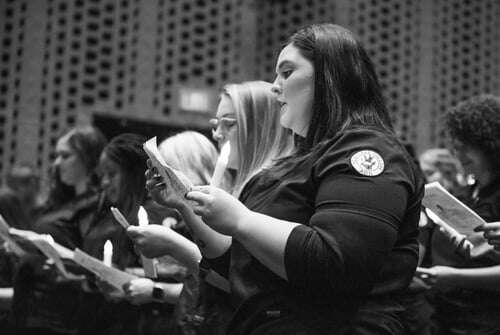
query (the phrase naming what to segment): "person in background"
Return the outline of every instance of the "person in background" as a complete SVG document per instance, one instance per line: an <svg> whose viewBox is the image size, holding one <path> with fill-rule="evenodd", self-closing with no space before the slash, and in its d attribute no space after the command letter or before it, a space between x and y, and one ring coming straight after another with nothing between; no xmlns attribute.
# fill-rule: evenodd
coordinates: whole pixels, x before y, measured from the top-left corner
<svg viewBox="0 0 500 335"><path fill-rule="evenodd" d="M279 105L271 90L271 84L260 81L231 84L225 86L221 96L215 119L211 120L213 127L213 137L221 147L228 142L230 148L227 169L236 171L233 189L232 193L238 193L249 179L261 169L270 166L273 160L289 152L292 143L290 134L279 125ZM226 294L214 286L201 279L200 284L200 302L194 311L186 313L187 318L180 323L184 334L223 334L227 325L230 308ZM190 208L170 194L170 189L155 188L159 180L155 179L148 183L148 187L157 195L156 200L166 206L170 206L178 209L189 228L203 224ZM134 229L129 229L129 234L136 236L136 244L142 250L152 255L165 253L165 249L169 244L167 239L154 241L154 235L144 231L138 232ZM204 278L206 269L201 265L200 274ZM195 271L198 272L198 265L199 259L197 259ZM209 180L200 180L206 185ZM166 192L161 196L156 192ZM222 187L226 187L227 183L223 183Z"/></svg>
<svg viewBox="0 0 500 335"><path fill-rule="evenodd" d="M497 289L500 278L500 255L486 244L480 231L467 236L474 247L466 254L456 252L456 245L444 234L435 229L432 239L432 267L428 269L419 269L418 273L425 282L434 289L434 300L436 311L433 319L438 327L438 334L498 334L500 323L498 316L500 312L500 296ZM490 95L479 95L461 102L445 114L445 125L450 137L456 155L463 167L465 174L473 175L476 182L469 198L463 201L487 222L500 220L500 151L500 98Z"/></svg>
<svg viewBox="0 0 500 335"><path fill-rule="evenodd" d="M451 153L448 149L437 148L433 148L425 151L419 156L418 163L425 177L427 183L438 182L442 185L449 191L457 196L464 194L463 173L459 162ZM405 299L404 323L407 334L422 335L433 334L434 330L431 318L434 311L429 292L430 287L416 274L409 285L407 297ZM418 267L428 267L431 263L431 239L434 229L438 229L433 221L428 217L424 208L422 208L419 224L419 258Z"/></svg>
<svg viewBox="0 0 500 335"><path fill-rule="evenodd" d="M228 276L231 286L231 297L237 309L227 330L228 334L371 334L375 333L400 334L402 329L399 317L402 309L397 295L406 289L416 268L418 258L417 227L423 189L423 179L404 148L395 137L374 68L365 50L348 30L333 24L309 25L295 33L281 52L276 67L277 76L273 88L281 107L280 124L295 134L294 151L252 177L244 186L237 199L219 188L208 186L195 187L185 197L195 202L193 213L200 215L206 225L191 225L195 239L208 263L218 272Z"/></svg>
<svg viewBox="0 0 500 335"><path fill-rule="evenodd" d="M67 131L58 139L55 150L55 158L51 168L50 182L48 196L44 203L40 214L31 229L40 234L50 234L55 241L71 249L81 246L81 240L77 230L79 224L96 211L98 199L98 180L96 169L99 157L106 143L106 139L99 130L91 126L80 126ZM80 282L75 280L61 280L58 272L55 267L47 263L45 257L34 253L29 253L21 259L14 283L14 296L10 318L14 325L20 328L20 333L35 334L42 333L53 334L75 332L77 327L75 317L78 306L74 302L80 291Z"/></svg>
<svg viewBox="0 0 500 335"><path fill-rule="evenodd" d="M438 182L450 193L459 199L467 199L470 195L470 191L466 183L462 167L459 161L448 149L442 148L433 148L425 151L420 155L419 164L426 178L426 183ZM426 265L430 265L431 249L427 252L426 248L430 248L433 229L437 229L451 239L455 239L455 244L457 244L457 252L462 252L463 247L465 255L465 246L470 246L469 242L465 240L465 236L458 235L454 232L449 231L446 226L440 225L440 221L435 218L436 222L429 218L427 213L424 209L421 216L420 223L421 233L426 236L426 243L421 245L422 256L426 255Z"/></svg>
<svg viewBox="0 0 500 335"><path fill-rule="evenodd" d="M40 182L38 173L32 165L27 163L16 163L10 170L6 177L6 185L18 194L21 199L24 206L24 211L28 210L30 215L34 218L39 214L42 204L42 200L40 192Z"/></svg>
<svg viewBox="0 0 500 335"><path fill-rule="evenodd" d="M19 262L19 258L14 256L10 245L0 237L0 327L0 333L5 335L16 334L17 330L8 322L8 316L10 311L14 290L13 291L14 277ZM30 213L26 211L23 203L18 193L11 189L5 186L0 188L0 214L10 227L18 229L28 229L32 223Z"/></svg>
<svg viewBox="0 0 500 335"><path fill-rule="evenodd" d="M81 241L74 228L80 226L80 220L95 211L98 199L99 187L99 180L96 169L100 155L106 143L106 139L98 129L90 126L75 127L63 135L57 142L55 152L56 156L52 165L48 196L41 215L33 228L37 233L51 234L55 241L71 249L79 245Z"/></svg>
<svg viewBox="0 0 500 335"><path fill-rule="evenodd" d="M110 240L113 246L112 266L144 276L138 254L135 252L132 241L128 238L124 229L111 216L110 206L117 207L131 225L138 225L138 209L143 206L148 216L149 223L158 227L169 212L153 203L149 198L144 186L147 155L142 148L145 138L139 135L127 133L114 137L103 150L99 160L99 169L103 194L100 200L98 210L86 223L79 226L79 231L82 241L82 250L94 257L102 260L105 241ZM130 283L123 291L114 289L99 280L89 283L89 290L82 296L80 305L82 309L79 313L82 317L79 322L79 333L84 334L160 334L169 333L173 327L173 307L162 303L166 301L151 300L148 294L145 300L144 283L150 279L140 278ZM180 292L178 281L182 279L185 271L179 266L174 267L179 273L166 273L158 271L159 280L165 280L173 282L161 287Z"/></svg>
<svg viewBox="0 0 500 335"><path fill-rule="evenodd" d="M194 319L199 322L207 316L199 307L199 291L198 264L201 259L201 254L197 246L191 241L189 232L182 231L184 224L177 211L175 216L169 218L176 223L155 227L151 226L147 227L149 232L161 237L158 242L162 244L162 259L167 255L171 256L187 267L188 273L181 286L182 291L173 291L170 284L161 284L148 279L134 279L126 289L128 296L137 301L139 296L142 303L152 301L162 297L164 301L176 304L176 317L178 326L177 333L182 334L188 334L195 331ZM179 171L195 185L203 185L210 182L218 155L215 146L202 134L192 131L186 131L165 139L159 146L159 150L167 164ZM141 238L135 242L139 245L143 245ZM227 184L230 177L226 175L225 184ZM224 299L223 295L219 294L217 298ZM213 318L221 316L209 315ZM215 314L215 308L210 311ZM204 328L209 325L205 324Z"/></svg>
<svg viewBox="0 0 500 335"><path fill-rule="evenodd" d="M426 179L426 183L438 182L448 191L457 197L462 198L467 196L465 188L466 186L465 178L462 166L456 157L446 148L431 148L422 153L419 158L419 163Z"/></svg>

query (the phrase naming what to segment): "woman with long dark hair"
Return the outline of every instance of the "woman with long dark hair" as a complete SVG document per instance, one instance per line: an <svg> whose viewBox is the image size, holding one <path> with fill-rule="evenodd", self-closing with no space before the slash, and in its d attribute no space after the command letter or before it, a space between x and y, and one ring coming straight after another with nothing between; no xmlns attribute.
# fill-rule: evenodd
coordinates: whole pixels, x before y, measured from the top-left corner
<svg viewBox="0 0 500 335"><path fill-rule="evenodd" d="M81 220L96 210L99 190L99 181L96 170L100 154L106 144L106 139L98 129L90 126L80 126L70 130L58 139L55 150L55 158L50 170L49 191L42 213L33 228L37 232L51 234L56 241L70 248L74 248L80 244L80 239L76 232Z"/></svg>
<svg viewBox="0 0 500 335"><path fill-rule="evenodd" d="M244 187L238 200L222 190L209 186L195 187L185 197L196 202L194 210L212 230L198 230L198 239L203 245L202 252L213 267L229 276L232 299L237 310L228 329L229 334L372 334L377 333L402 334L402 326L399 318L402 311L398 296L408 286L416 267L418 255L417 227L423 190L423 180L412 160L394 134L374 68L365 50L348 30L334 24L320 24L305 27L294 34L279 55L273 90L281 104L281 124L296 135L295 151L253 177ZM212 243L214 233L233 237L224 247Z"/></svg>
<svg viewBox="0 0 500 335"><path fill-rule="evenodd" d="M50 234L55 241L69 248L81 247L81 237L78 231L80 226L85 224L90 216L94 215L98 207L99 189L96 169L99 157L106 143L106 139L99 130L91 126L80 126L67 131L58 139L55 150L55 158L52 165L49 183L49 193L40 215L30 229L42 234ZM12 308L12 320L16 326L24 328L25 332L42 333L64 333L76 331L75 315L77 307L74 300L80 291L80 281L62 280L54 266L47 266L45 257L37 254L28 254L20 260L20 266L14 281L14 296Z"/></svg>

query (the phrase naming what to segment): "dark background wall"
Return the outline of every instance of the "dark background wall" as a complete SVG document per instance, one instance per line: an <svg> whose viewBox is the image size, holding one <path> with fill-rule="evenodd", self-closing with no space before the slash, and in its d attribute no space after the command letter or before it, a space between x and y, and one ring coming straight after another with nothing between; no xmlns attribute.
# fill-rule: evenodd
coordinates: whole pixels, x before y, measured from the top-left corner
<svg viewBox="0 0 500 335"><path fill-rule="evenodd" d="M418 151L445 143L440 122L441 113L457 102L477 93L500 93L500 0L189 0L0 0L0 171L3 176L15 162L30 162L45 172L52 158L55 141L62 131L76 124L95 123L110 136L127 129L164 136L183 129L194 128L208 133L207 120L215 109L218 92L224 83L255 79L273 80L276 55L287 36L303 24L328 21L346 26L359 35L372 56L381 79L397 130L401 137L413 143Z"/></svg>

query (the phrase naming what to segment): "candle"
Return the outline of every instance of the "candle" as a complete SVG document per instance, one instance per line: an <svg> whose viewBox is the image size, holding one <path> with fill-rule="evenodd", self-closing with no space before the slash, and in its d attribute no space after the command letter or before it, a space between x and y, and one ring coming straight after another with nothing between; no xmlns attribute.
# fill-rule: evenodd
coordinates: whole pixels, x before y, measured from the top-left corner
<svg viewBox="0 0 500 335"><path fill-rule="evenodd" d="M223 177L228 163L228 160L230 152L230 145L228 140L222 147L221 150L220 154L217 160L213 175L211 180L210 185L218 187L222 186Z"/></svg>
<svg viewBox="0 0 500 335"><path fill-rule="evenodd" d="M108 266L111 267L112 265L113 247L113 246L110 240L107 240L104 245L103 256L103 263Z"/></svg>
<svg viewBox="0 0 500 335"><path fill-rule="evenodd" d="M151 278L155 278L157 277L157 273L155 261L154 259L150 259L145 257L146 256L141 255L141 258L145 275L146 277ZM138 220L139 226L143 227L148 225L149 224L148 220L148 216L147 213L143 207L144 206L140 206L138 212Z"/></svg>

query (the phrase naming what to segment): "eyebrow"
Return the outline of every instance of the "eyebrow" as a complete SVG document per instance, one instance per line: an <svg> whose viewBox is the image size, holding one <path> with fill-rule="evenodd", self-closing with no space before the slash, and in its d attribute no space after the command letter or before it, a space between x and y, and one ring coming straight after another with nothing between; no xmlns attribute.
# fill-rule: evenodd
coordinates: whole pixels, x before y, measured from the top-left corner
<svg viewBox="0 0 500 335"><path fill-rule="evenodd" d="M231 112L220 116L219 118L215 117L216 119L229 118L236 118L236 114L233 112Z"/></svg>

